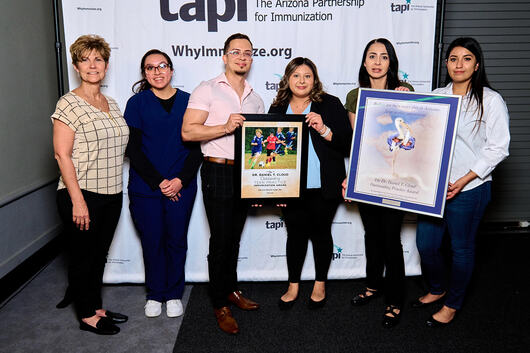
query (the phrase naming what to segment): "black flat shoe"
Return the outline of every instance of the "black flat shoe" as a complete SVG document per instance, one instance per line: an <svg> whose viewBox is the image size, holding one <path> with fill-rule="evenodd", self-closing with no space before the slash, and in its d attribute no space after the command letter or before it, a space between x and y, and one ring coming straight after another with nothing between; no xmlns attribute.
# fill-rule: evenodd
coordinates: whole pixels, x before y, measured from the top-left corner
<svg viewBox="0 0 530 353"><path fill-rule="evenodd" d="M325 297L325 298L319 301L315 301L310 298L307 304L308 309L312 310L319 309L325 306L327 299L327 297Z"/></svg>
<svg viewBox="0 0 530 353"><path fill-rule="evenodd" d="M100 318L100 320L96 323L96 327L89 325L82 321L80 323L80 330L92 332L99 335L113 335L119 333L120 331L119 327L115 326L112 322L104 318Z"/></svg>
<svg viewBox="0 0 530 353"><path fill-rule="evenodd" d="M71 292L70 287L67 287L65 294L63 298L56 306L56 308L61 309L68 307L73 301L73 296Z"/></svg>
<svg viewBox="0 0 530 353"><path fill-rule="evenodd" d="M278 306L280 310L285 311L285 310L289 310L293 307L296 302L298 298L298 295L294 300L290 301L284 301L280 298L278 302Z"/></svg>
<svg viewBox="0 0 530 353"><path fill-rule="evenodd" d="M351 304L354 306L359 306L364 305L368 303L373 299L379 296L381 291L377 290L373 290L366 288L362 292L358 294L351 299ZM367 292L372 293L371 295L366 295Z"/></svg>
<svg viewBox="0 0 530 353"><path fill-rule="evenodd" d="M401 310L399 306L394 305L390 305L385 308L385 310L382 322L383 327L387 328L391 328L395 326L399 323L401 314ZM394 309L399 309L400 311L399 313L394 312Z"/></svg>
<svg viewBox="0 0 530 353"><path fill-rule="evenodd" d="M426 320L426 326L431 328L444 327L448 326L454 319L454 316L452 320L446 323L438 321L439 320L434 319L434 318L432 315L430 318Z"/></svg>
<svg viewBox="0 0 530 353"><path fill-rule="evenodd" d="M434 301L427 303L421 302L419 298L409 304L413 308L418 308L427 307L435 304L441 302L445 297L445 293L443 296L439 298Z"/></svg>
<svg viewBox="0 0 530 353"><path fill-rule="evenodd" d="M112 312L108 310L106 310L105 317L115 324L120 324L125 322L128 321L128 316L120 313Z"/></svg>

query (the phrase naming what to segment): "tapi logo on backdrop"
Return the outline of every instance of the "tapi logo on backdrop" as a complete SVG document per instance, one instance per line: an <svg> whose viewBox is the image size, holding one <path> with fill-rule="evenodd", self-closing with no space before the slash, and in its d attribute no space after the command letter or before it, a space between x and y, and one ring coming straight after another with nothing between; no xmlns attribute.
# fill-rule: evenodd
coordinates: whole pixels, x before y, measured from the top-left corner
<svg viewBox="0 0 530 353"><path fill-rule="evenodd" d="M271 90L278 91L279 87L279 82L269 82L268 79L265 83L265 89L267 90ZM274 74L275 77L280 81L282 77L282 75L278 74Z"/></svg>
<svg viewBox="0 0 530 353"><path fill-rule="evenodd" d="M166 21L174 21L181 20L186 22L197 21L202 22L206 21L207 23L208 32L218 32L218 21L227 22L233 19L237 11L237 21L247 21L247 0L196 0L182 5L176 12L172 13L170 10L170 4L175 4L177 0L160 0L160 5L161 17ZM217 1L224 1L225 5L225 9L224 13L218 13Z"/></svg>
<svg viewBox="0 0 530 353"><path fill-rule="evenodd" d="M401 76L402 77L402 81L407 81L409 78L409 74L401 70L398 71L398 72Z"/></svg>
<svg viewBox="0 0 530 353"><path fill-rule="evenodd" d="M410 11L410 8L411 0L406 0L406 3L404 4L397 4L391 3L391 11L394 12L398 12L402 13L406 11Z"/></svg>
<svg viewBox="0 0 530 353"><path fill-rule="evenodd" d="M332 255L332 260L337 260L341 258L342 251L343 249L337 245L335 244L333 245L336 250L336 252L333 252Z"/></svg>
<svg viewBox="0 0 530 353"><path fill-rule="evenodd" d="M272 229L277 230L284 227L284 223L282 218L280 218L279 221L266 221L265 224L266 229Z"/></svg>

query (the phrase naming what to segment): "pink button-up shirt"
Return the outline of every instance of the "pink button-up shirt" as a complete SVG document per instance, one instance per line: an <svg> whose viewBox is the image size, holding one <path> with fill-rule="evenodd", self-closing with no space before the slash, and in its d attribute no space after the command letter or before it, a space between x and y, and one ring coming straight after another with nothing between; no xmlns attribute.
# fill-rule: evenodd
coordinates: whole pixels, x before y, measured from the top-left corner
<svg viewBox="0 0 530 353"><path fill-rule="evenodd" d="M231 86L224 73L217 77L207 81L203 81L191 94L188 104L188 108L206 111L209 113L204 125L211 126L226 124L231 113L264 113L264 102L246 81L242 98L240 99L237 93ZM230 159L234 159L234 136L231 134L207 141L201 142L201 150L205 156Z"/></svg>

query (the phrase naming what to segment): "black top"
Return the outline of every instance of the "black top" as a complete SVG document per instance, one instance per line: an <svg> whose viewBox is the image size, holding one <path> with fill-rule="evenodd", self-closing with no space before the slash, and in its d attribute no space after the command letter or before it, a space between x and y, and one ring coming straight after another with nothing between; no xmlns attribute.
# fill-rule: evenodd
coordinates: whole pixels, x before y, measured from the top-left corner
<svg viewBox="0 0 530 353"><path fill-rule="evenodd" d="M171 113L171 110L175 101L176 93L176 91L171 97L167 99L163 99L159 97L157 97L163 108L169 113Z"/></svg>
<svg viewBox="0 0 530 353"><path fill-rule="evenodd" d="M344 164L344 157L349 156L351 147L352 131L347 112L338 98L328 94L324 94L321 102L312 102L310 111L320 114L324 124L330 128L333 134L331 141L327 141L320 136L318 132L311 128L309 130L315 151L319 159L320 163L321 189L323 197L327 199L342 198L342 182L346 176ZM268 113L274 113L283 114L287 111L288 105L271 106Z"/></svg>

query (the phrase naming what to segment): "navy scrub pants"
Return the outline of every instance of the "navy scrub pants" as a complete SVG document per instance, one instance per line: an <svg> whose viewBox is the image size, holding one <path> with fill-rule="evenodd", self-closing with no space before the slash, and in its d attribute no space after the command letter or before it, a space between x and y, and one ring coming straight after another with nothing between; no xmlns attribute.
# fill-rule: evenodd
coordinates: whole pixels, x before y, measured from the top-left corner
<svg viewBox="0 0 530 353"><path fill-rule="evenodd" d="M166 197L149 197L129 193L130 209L134 224L140 235L143 253L145 272L145 280L147 291L146 299L161 302L182 298L185 282L184 268L185 264L187 247L187 232L197 189L196 183L192 183L187 187L181 190L181 196L177 202L172 201Z"/></svg>

